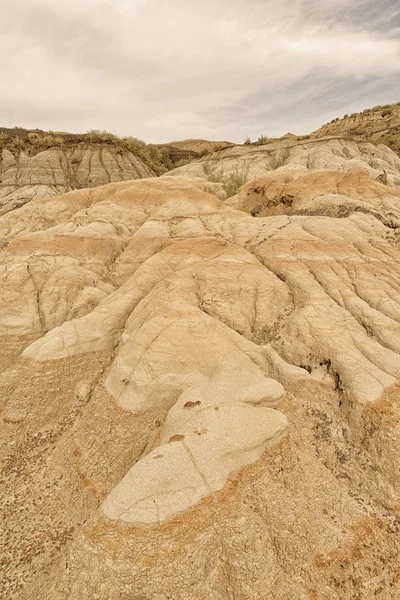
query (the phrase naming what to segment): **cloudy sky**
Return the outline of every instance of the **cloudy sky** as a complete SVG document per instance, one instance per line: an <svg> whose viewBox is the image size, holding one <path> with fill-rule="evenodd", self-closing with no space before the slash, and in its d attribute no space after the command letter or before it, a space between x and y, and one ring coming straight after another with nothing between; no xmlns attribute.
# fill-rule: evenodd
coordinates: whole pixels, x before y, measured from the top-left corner
<svg viewBox="0 0 400 600"><path fill-rule="evenodd" d="M92 129L106 129L121 135L134 135L148 142L159 142L195 137L242 142L245 136L281 135L289 131L299 134L307 133L335 117L378 104L400 101L400 0L67 0L1 0L0 39L0 125L80 132Z"/></svg>

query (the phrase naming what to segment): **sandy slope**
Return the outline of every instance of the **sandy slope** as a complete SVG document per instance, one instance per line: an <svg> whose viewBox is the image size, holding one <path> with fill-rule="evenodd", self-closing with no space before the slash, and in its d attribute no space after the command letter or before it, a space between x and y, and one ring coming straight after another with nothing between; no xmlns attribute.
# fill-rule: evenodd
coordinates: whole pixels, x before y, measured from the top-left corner
<svg viewBox="0 0 400 600"><path fill-rule="evenodd" d="M228 175L245 165L247 184L228 201L221 182L209 180L203 161L182 167L171 176L118 183L73 192L54 198L38 198L0 217L0 302L2 435L2 599L145 600L315 600L394 599L400 596L399 559L399 493L400 259L399 158L385 147L339 139L303 143L288 141L257 148L237 147L213 155L213 166ZM386 169L389 185L372 180Z"/></svg>

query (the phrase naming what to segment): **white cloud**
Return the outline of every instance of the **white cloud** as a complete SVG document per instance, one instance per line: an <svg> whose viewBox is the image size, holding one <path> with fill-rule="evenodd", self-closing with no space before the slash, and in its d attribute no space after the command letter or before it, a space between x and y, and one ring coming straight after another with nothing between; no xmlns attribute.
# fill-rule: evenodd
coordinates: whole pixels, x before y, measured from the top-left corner
<svg viewBox="0 0 400 600"><path fill-rule="evenodd" d="M106 128L121 134L138 135L151 142L193 136L242 140L243 131L254 135L267 127L270 134L282 133L283 122L264 123L265 114L285 112L294 101L286 91L296 89L296 95L307 96L307 82L312 74L339 82L343 80L362 82L378 76L395 78L400 72L400 41L384 32L374 31L370 23L345 18L358 2L348 0L219 0L71 0L67 3L56 3L52 0L3 0L0 40L0 74L1 78L0 103L3 125L19 125L77 131L92 128ZM323 110L318 101L318 85L314 85L308 100L314 104L316 113ZM364 14L373 1L363 0L358 3ZM308 121L300 122L298 114L293 124L305 127Z"/></svg>

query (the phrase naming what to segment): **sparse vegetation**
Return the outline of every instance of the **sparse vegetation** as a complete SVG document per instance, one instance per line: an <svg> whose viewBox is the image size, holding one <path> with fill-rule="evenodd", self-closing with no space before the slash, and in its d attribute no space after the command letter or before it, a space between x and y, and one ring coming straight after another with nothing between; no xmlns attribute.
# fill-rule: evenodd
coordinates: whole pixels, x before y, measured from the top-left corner
<svg viewBox="0 0 400 600"><path fill-rule="evenodd" d="M34 132L30 132L28 135L28 140L33 146L37 146L41 148L46 149L54 146L58 146L64 143L64 139L60 136L55 136L51 134L42 134Z"/></svg>
<svg viewBox="0 0 400 600"><path fill-rule="evenodd" d="M230 173L223 183L224 190L226 191L228 198L229 198L237 194L242 186L246 183L249 171L249 166L245 164L241 165L243 166L236 165L234 172Z"/></svg>
<svg viewBox="0 0 400 600"><path fill-rule="evenodd" d="M190 158L184 158L175 163L174 168L176 168L184 166L192 161L192 159Z"/></svg>
<svg viewBox="0 0 400 600"><path fill-rule="evenodd" d="M264 145L268 143L270 141L268 137L264 135L260 135L258 138L257 143L259 145Z"/></svg>
<svg viewBox="0 0 400 600"><path fill-rule="evenodd" d="M89 130L86 134L87 139L92 142L115 142L119 140L118 136L115 135L108 131L104 130L100 131L101 130Z"/></svg>
<svg viewBox="0 0 400 600"><path fill-rule="evenodd" d="M112 146L117 153L121 154L125 151L131 152L140 159L157 174L161 174L175 167L175 163L171 159L167 150L145 142L135 137L120 137L106 130L91 130L84 134L57 134L53 132L46 132L39 130L28 130L18 127L0 130L0 150L5 147L15 154L23 151L32 156L49 148L63 146L67 148L79 144L99 144Z"/></svg>
<svg viewBox="0 0 400 600"><path fill-rule="evenodd" d="M208 176L208 180L212 183L219 183L217 182L223 183L224 179L224 171L222 167L219 169L217 169L211 172Z"/></svg>
<svg viewBox="0 0 400 600"><path fill-rule="evenodd" d="M247 136L244 140L244 145L250 145L251 143L251 138Z"/></svg>
<svg viewBox="0 0 400 600"><path fill-rule="evenodd" d="M233 171L225 175L223 167L217 168L213 167L210 161L204 161L203 166L204 172L207 178L210 183L222 183L223 188L227 194L228 198L237 194L242 186L246 183L249 171L249 166L246 164L236 165Z"/></svg>
<svg viewBox="0 0 400 600"><path fill-rule="evenodd" d="M344 115L343 119L332 119L331 124L340 121L340 133L346 136L361 138L374 142L386 144L395 152L400 156L400 102L391 104L379 105L365 109L359 113L354 113L351 115L352 121L343 122L349 115ZM337 135L339 128L333 127L330 129L328 125L321 128L318 133L325 135ZM393 118L389 119L390 115Z"/></svg>

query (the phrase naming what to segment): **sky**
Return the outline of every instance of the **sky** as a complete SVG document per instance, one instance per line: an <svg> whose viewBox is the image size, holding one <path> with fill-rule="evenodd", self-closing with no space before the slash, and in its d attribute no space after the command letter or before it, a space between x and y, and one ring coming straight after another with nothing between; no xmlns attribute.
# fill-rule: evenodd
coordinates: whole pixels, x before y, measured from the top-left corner
<svg viewBox="0 0 400 600"><path fill-rule="evenodd" d="M0 126L36 128L58 131L83 132L93 129L107 130L120 135L132 135L154 144L191 137L242 142L248 136L255 140L261 134L273 137L288 133L307 134L331 119L376 105L400 101L400 0L70 0L63 2L52 0L1 0L0 37Z"/></svg>

